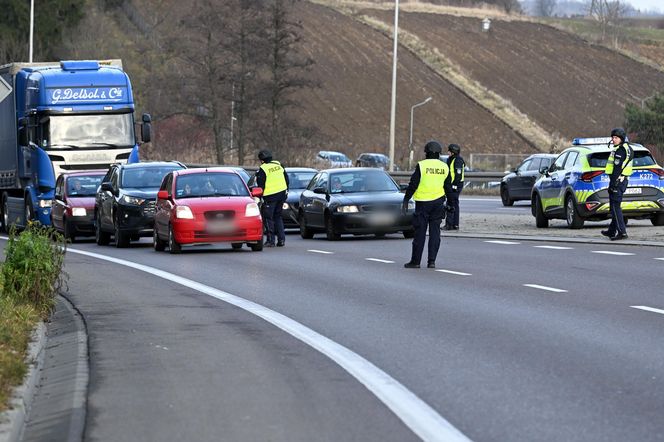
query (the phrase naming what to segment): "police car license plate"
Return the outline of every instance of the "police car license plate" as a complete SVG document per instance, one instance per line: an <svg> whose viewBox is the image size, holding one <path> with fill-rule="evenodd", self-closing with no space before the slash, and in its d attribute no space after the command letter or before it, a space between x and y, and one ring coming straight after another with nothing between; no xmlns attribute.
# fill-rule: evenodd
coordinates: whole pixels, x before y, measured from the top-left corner
<svg viewBox="0 0 664 442"><path fill-rule="evenodd" d="M638 187L628 187L624 193L625 194L641 194L642 192L642 188Z"/></svg>
<svg viewBox="0 0 664 442"><path fill-rule="evenodd" d="M232 222L224 221L211 221L213 222L208 222L207 227L208 232L212 234L223 234L232 232L236 228Z"/></svg>
<svg viewBox="0 0 664 442"><path fill-rule="evenodd" d="M388 225L394 223L395 218L392 214L386 213L375 213L377 214L372 214L369 218L369 222L374 225Z"/></svg>

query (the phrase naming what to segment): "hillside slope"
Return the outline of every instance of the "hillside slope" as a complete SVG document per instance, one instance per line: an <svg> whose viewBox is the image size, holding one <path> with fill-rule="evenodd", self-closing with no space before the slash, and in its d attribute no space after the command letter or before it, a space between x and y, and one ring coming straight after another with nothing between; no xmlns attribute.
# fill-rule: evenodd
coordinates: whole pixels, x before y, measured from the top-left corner
<svg viewBox="0 0 664 442"><path fill-rule="evenodd" d="M403 12L400 16L400 26L439 50L465 71L467 75L512 102L515 106L548 131L569 138L584 135L601 135L611 128L624 124L624 103L636 102L664 88L664 73L600 46L592 45L577 37L545 25L521 21L493 20L490 32L482 33L480 19L436 14ZM377 17L388 24L393 16L386 11L366 10L365 14Z"/></svg>
<svg viewBox="0 0 664 442"><path fill-rule="evenodd" d="M301 92L298 97L303 105L299 118L320 128L328 142L322 148L332 148L355 154L365 151L386 152L388 147L392 61L392 41L384 35L343 15L325 7L301 1L297 9L297 17L303 25L303 49L315 62L311 75L322 84L319 89ZM407 158L411 106L431 96L433 101L416 110L413 136L417 151L427 139L436 138L445 143L459 143L469 151L480 152L534 152L534 148L486 110L438 76L414 55L402 49L399 55L397 97L396 137L397 159Z"/></svg>

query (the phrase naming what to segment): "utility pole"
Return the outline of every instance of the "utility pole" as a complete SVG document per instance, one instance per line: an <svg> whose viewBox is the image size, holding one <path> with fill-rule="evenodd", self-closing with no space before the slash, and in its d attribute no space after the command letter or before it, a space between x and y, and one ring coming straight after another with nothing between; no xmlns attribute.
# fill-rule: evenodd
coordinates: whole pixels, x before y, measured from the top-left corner
<svg viewBox="0 0 664 442"><path fill-rule="evenodd" d="M393 56L392 89L391 102L390 130L389 147L389 155L390 159L389 170L390 172L394 171L395 129L396 98L397 61L398 31L399 0L395 0L394 32L393 41L394 39Z"/></svg>
<svg viewBox="0 0 664 442"><path fill-rule="evenodd" d="M32 63L33 61L33 45L34 23L34 0L31 0L30 9L30 23L29 46L29 62Z"/></svg>

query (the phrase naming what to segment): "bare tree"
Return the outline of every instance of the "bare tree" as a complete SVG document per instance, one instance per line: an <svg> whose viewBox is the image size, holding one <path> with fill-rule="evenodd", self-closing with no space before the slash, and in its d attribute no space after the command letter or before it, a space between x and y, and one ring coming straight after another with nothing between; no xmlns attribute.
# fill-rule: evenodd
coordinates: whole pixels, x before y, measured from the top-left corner
<svg viewBox="0 0 664 442"><path fill-rule="evenodd" d="M607 32L613 27L617 26L620 19L624 16L628 6L627 4L618 0L611 1L607 0L590 0L588 4L588 14L599 23L602 35L601 36L602 41L606 41ZM614 46L618 45L617 35L614 35Z"/></svg>
<svg viewBox="0 0 664 442"><path fill-rule="evenodd" d="M535 5L536 14L543 17L548 17L552 16L557 4L557 0L536 0Z"/></svg>

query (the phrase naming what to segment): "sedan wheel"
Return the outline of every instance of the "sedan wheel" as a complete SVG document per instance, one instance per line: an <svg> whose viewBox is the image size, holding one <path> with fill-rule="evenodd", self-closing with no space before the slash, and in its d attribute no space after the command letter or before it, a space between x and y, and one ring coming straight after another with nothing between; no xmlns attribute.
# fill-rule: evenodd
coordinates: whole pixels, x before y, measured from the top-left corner
<svg viewBox="0 0 664 442"><path fill-rule="evenodd" d="M166 246L166 242L160 239L158 235L156 227L155 227L153 231L153 246L155 251L164 251Z"/></svg>
<svg viewBox="0 0 664 442"><path fill-rule="evenodd" d="M304 216L301 212L299 218L300 234L303 239L312 239L314 235L310 228L307 227L306 224Z"/></svg>
<svg viewBox="0 0 664 442"><path fill-rule="evenodd" d="M100 215L97 213L95 217L96 221L95 224L95 234L96 244L101 246L109 244L110 240L110 234L106 232L102 231L101 224Z"/></svg>
<svg viewBox="0 0 664 442"><path fill-rule="evenodd" d="M506 185L505 185L501 187L500 195L501 195L502 204L505 206L512 206L514 202L514 200L510 199L509 194L509 192Z"/></svg>
<svg viewBox="0 0 664 442"><path fill-rule="evenodd" d="M326 234L326 236L327 240L331 241L335 241L340 239L341 235L334 230L334 227L332 221L331 216L327 216L325 220Z"/></svg>
<svg viewBox="0 0 664 442"><path fill-rule="evenodd" d="M119 227L119 224L116 219L115 227L115 231L114 234L117 248L125 248L129 247L130 237L127 233L122 232Z"/></svg>
<svg viewBox="0 0 664 442"><path fill-rule="evenodd" d="M69 240L72 243L76 242L75 241L75 235L74 230L70 223L65 219L63 219L63 224L64 234L65 240Z"/></svg>
<svg viewBox="0 0 664 442"><path fill-rule="evenodd" d="M169 238L168 242L169 250L171 254L179 254L181 251L181 245L176 242L173 231L171 226L169 226Z"/></svg>
<svg viewBox="0 0 664 442"><path fill-rule="evenodd" d="M263 249L264 241L262 236L261 239L255 243L250 243L249 246L251 249L251 250L255 252L262 251Z"/></svg>

